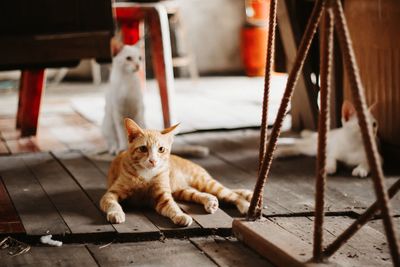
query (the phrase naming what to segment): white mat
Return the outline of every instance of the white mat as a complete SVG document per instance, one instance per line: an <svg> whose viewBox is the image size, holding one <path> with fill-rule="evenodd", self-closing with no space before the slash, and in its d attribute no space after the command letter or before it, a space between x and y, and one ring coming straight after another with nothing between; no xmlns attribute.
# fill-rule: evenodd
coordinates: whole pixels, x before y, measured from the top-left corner
<svg viewBox="0 0 400 267"><path fill-rule="evenodd" d="M198 130L230 129L260 126L263 94L263 78L233 77L209 77L207 78L201 78L196 81L177 79L175 82L175 94L173 98L172 107L177 119L181 124L181 132L190 132ZM147 88L145 92L145 116L147 128L162 129L162 115L157 83L153 80L147 82ZM99 125L100 125L104 114L104 94L99 94L94 97L77 97L72 100L72 105L74 109L87 119ZM287 78L285 75L273 76L270 97L269 117L268 122L272 125L276 115ZM284 124L285 129L290 128L290 118L288 117Z"/></svg>

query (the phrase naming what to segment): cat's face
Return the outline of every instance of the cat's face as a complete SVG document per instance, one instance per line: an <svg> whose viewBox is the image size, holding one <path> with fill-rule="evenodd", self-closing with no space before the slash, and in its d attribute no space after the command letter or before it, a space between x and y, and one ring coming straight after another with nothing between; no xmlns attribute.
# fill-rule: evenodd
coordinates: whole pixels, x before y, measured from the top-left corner
<svg viewBox="0 0 400 267"><path fill-rule="evenodd" d="M137 46L132 46L124 45L117 55L114 57L113 61L113 65L122 71L128 73L136 72L140 70L142 63L142 54L140 48Z"/></svg>
<svg viewBox="0 0 400 267"><path fill-rule="evenodd" d="M346 100L343 104L342 107L342 121L343 127L348 128L353 128L359 130L358 119L356 113L356 111L352 103ZM377 121L373 115L372 113L373 107L372 105L367 111L367 118L370 122L372 126L374 135L376 136L377 134L378 129L378 125Z"/></svg>
<svg viewBox="0 0 400 267"><path fill-rule="evenodd" d="M169 161L170 153L176 128L178 125L173 126L162 131L148 130L143 130L135 123L130 119L125 119L125 123L128 137L128 151L131 157L131 161L135 169L157 170L161 169L167 165Z"/></svg>

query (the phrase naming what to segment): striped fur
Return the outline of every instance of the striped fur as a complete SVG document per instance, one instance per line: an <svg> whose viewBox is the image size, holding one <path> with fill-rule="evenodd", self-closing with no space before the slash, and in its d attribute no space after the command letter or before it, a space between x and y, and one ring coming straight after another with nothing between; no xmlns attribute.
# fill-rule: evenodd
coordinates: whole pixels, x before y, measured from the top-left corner
<svg viewBox="0 0 400 267"><path fill-rule="evenodd" d="M125 215L119 202L127 198L135 204L141 205L148 204L152 205L158 213L169 218L177 225L187 226L192 223L192 218L183 212L176 203L174 199L194 202L203 205L207 212L214 213L218 208L218 200L233 204L244 214L247 212L252 194L251 191L243 189L231 190L225 187L209 175L205 169L190 161L170 154L173 137L176 126L161 131L143 130L130 119L126 119L126 125L129 144L128 150L121 153L112 161L108 176L108 189L100 202L100 207L107 215L108 222L121 223L125 221Z"/></svg>

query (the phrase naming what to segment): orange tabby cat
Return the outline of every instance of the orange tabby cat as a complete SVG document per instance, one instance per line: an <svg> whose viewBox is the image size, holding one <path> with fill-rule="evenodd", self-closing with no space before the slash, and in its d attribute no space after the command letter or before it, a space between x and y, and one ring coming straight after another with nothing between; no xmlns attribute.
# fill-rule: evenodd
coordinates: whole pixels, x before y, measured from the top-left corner
<svg viewBox="0 0 400 267"><path fill-rule="evenodd" d="M107 220L113 223L121 223L125 221L125 215L119 202L128 198L136 204L151 204L162 215L168 217L177 225L186 226L192 224L192 218L181 210L174 200L191 201L202 204L207 212L214 213L218 208L218 199L234 204L243 215L247 212L252 194L250 190L232 190L228 189L215 180L201 167L192 162L170 154L174 133L178 125L160 131L148 130L142 130L132 119L124 119L129 142L127 150L119 154L112 162L108 176L108 190L100 202L101 209L107 214Z"/></svg>

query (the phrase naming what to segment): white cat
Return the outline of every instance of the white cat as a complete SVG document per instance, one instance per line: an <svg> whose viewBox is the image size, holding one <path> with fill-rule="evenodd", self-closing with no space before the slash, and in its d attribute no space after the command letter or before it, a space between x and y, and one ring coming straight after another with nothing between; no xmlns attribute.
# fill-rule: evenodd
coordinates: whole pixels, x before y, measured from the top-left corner
<svg viewBox="0 0 400 267"><path fill-rule="evenodd" d="M352 172L352 176L364 177L368 176L370 170L365 151L356 113L354 107L349 101L345 101L342 106L342 127L328 131L327 148L326 169L328 174L334 174L337 169L337 161L340 161L350 166L355 166ZM295 139L294 143L285 145L278 145L274 155L277 157L284 157L300 155L316 156L318 143L318 133L309 131L303 131L301 134L301 138ZM376 136L377 130L377 122L369 111L367 115L373 126L374 135Z"/></svg>
<svg viewBox="0 0 400 267"><path fill-rule="evenodd" d="M141 69L142 61L142 54L139 45L131 46L123 45L119 50L113 60L108 87L105 95L105 114L102 125L102 131L108 146L108 150L110 154L115 154L127 148L127 142L124 123L124 118L130 118L137 122L141 127L145 127L144 118L144 104L142 88L142 82L139 70Z"/></svg>

